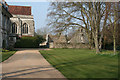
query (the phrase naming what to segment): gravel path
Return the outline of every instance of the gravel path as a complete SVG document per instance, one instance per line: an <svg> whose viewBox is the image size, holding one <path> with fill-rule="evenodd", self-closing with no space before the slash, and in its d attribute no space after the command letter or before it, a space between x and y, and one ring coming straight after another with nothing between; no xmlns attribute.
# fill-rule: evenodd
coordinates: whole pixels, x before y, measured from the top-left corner
<svg viewBox="0 0 120 80"><path fill-rule="evenodd" d="M60 72L51 66L39 52L39 50L35 50L31 49L33 50L28 49L28 51L26 48L25 50L21 50L17 51L14 55L7 60L2 63L2 74L3 76L1 77L6 78L65 78Z"/></svg>

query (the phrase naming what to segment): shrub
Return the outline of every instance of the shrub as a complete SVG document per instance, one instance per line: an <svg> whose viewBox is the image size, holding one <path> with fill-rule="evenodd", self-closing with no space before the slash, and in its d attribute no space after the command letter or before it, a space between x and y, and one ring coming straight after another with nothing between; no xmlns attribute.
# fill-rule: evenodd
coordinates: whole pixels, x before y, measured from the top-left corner
<svg viewBox="0 0 120 80"><path fill-rule="evenodd" d="M2 48L2 52L9 52L9 50L3 49Z"/></svg>
<svg viewBox="0 0 120 80"><path fill-rule="evenodd" d="M23 37L17 40L17 42L15 44L15 48L38 48L40 43L41 43L46 40L42 37L43 36L38 35L34 37Z"/></svg>
<svg viewBox="0 0 120 80"><path fill-rule="evenodd" d="M3 40L2 47L3 48L5 49L6 48L6 44L5 40Z"/></svg>
<svg viewBox="0 0 120 80"><path fill-rule="evenodd" d="M104 49L109 50L113 50L113 43L109 43L111 44L106 44L102 46L103 48ZM116 50L120 50L120 45L116 45Z"/></svg>
<svg viewBox="0 0 120 80"><path fill-rule="evenodd" d="M120 46L117 46L117 50L120 50Z"/></svg>

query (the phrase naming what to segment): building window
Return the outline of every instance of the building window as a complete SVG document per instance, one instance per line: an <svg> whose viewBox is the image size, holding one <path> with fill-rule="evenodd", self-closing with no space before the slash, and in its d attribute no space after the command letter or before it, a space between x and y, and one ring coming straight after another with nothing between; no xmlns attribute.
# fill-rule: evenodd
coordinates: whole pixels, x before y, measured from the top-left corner
<svg viewBox="0 0 120 80"><path fill-rule="evenodd" d="M83 32L83 29L81 29L81 32Z"/></svg>
<svg viewBox="0 0 120 80"><path fill-rule="evenodd" d="M3 27L1 28L5 28L5 16L6 15L2 14L2 25Z"/></svg>
<svg viewBox="0 0 120 80"><path fill-rule="evenodd" d="M27 34L28 32L28 26L25 22L23 25L22 32L23 34Z"/></svg>
<svg viewBox="0 0 120 80"><path fill-rule="evenodd" d="M12 33L17 33L17 25L18 24L14 23L12 25Z"/></svg>

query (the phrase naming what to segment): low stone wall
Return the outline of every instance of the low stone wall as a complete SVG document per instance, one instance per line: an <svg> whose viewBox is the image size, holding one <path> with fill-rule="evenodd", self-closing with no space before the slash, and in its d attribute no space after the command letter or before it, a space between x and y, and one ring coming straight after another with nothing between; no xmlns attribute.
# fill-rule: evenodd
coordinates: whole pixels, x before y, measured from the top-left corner
<svg viewBox="0 0 120 80"><path fill-rule="evenodd" d="M66 43L54 43L54 47L52 48L90 48L89 44L81 44L83 43L78 44Z"/></svg>

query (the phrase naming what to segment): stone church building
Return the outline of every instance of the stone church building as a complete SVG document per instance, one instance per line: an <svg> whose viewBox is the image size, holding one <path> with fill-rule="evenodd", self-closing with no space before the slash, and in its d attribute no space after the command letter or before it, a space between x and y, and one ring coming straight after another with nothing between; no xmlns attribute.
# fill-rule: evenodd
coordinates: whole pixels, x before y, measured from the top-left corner
<svg viewBox="0 0 120 80"><path fill-rule="evenodd" d="M10 17L11 23L11 34L10 32L11 42L13 39L15 43L16 42L16 38L17 34L19 37L26 36L34 36L35 30L34 23L34 19L32 14L31 16L31 6L19 6L9 5L8 8L9 12L14 16L11 18Z"/></svg>
<svg viewBox="0 0 120 80"><path fill-rule="evenodd" d="M5 2L1 2L0 0L0 48L5 48L9 46L9 35L11 26L11 22L10 19L12 16L12 14L8 11L8 7Z"/></svg>
<svg viewBox="0 0 120 80"><path fill-rule="evenodd" d="M17 37L30 36L30 37L34 36L35 31L34 20L31 10L31 6L21 6L9 5L3 0L1 1L0 2L0 48L5 48L9 47L9 46L14 44L16 41L16 39Z"/></svg>

